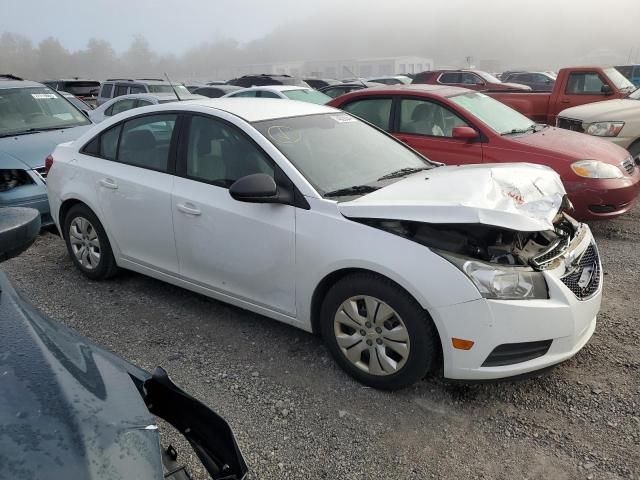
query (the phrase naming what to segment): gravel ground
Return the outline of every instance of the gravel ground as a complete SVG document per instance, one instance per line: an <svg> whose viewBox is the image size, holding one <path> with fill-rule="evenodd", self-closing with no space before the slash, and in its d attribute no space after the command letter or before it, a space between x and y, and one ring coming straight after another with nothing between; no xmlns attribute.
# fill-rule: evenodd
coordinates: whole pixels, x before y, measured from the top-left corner
<svg viewBox="0 0 640 480"><path fill-rule="evenodd" d="M217 410L232 426L255 478L264 479L405 479L409 478L492 479L640 479L640 310L636 299L640 288L640 257L635 249L640 229L640 206L623 218L593 225L603 259L606 287L598 328L590 343L575 357L541 378L514 383L459 385L431 377L406 390L388 393L368 389L350 379L336 366L317 337L262 317L128 271L102 283L88 281L72 266L61 238L44 233L30 250L2 267L31 301L52 316L148 370L162 364L182 387ZM178 447L180 461L188 463L196 479L208 478L186 445L174 432L165 431L165 439Z"/></svg>

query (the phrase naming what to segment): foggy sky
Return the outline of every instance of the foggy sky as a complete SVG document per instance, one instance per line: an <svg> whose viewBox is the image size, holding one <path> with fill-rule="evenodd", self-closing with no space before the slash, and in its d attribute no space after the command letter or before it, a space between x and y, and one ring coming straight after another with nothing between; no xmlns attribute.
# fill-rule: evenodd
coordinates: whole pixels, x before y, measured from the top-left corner
<svg viewBox="0 0 640 480"><path fill-rule="evenodd" d="M640 36L636 35L640 12L637 0L617 0L615 4L596 0L487 0L483 2L458 0L313 0L194 0L180 2L176 0L0 0L0 33L9 32L27 37L35 47L44 40L54 38L70 53L82 51L91 39L106 40L117 55L125 55L133 42L144 39L159 63L155 67L161 68L163 63L185 58L203 62L216 61L219 65L408 55L418 55L434 59L437 66L463 66L465 56L472 56L477 65L490 60L504 68L522 67L555 69L564 66L585 63L617 63L640 59ZM206 52L214 57L199 56L197 52ZM198 65L189 65L190 70L197 71Z"/></svg>

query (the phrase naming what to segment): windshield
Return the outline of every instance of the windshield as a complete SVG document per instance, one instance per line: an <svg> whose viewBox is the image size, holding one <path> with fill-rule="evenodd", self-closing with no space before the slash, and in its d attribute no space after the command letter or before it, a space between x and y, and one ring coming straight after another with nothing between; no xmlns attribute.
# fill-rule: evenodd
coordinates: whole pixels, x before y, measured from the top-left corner
<svg viewBox="0 0 640 480"><path fill-rule="evenodd" d="M636 88L633 83L632 83L623 75L619 71L614 68L608 68L603 70L604 72L611 82L620 90L624 90L628 89L631 90Z"/></svg>
<svg viewBox="0 0 640 480"><path fill-rule="evenodd" d="M450 100L480 120L493 130L501 134L516 133L525 131L535 127L536 124L523 115L504 104L479 92L471 92L451 97L449 97Z"/></svg>
<svg viewBox="0 0 640 480"><path fill-rule="evenodd" d="M65 82L61 90L62 90L76 96L95 96L98 94L100 87L100 83L96 81L74 81L70 82Z"/></svg>
<svg viewBox="0 0 640 480"><path fill-rule="evenodd" d="M638 88L627 97L628 98L635 100L640 100L640 88Z"/></svg>
<svg viewBox="0 0 640 480"><path fill-rule="evenodd" d="M0 136L8 136L29 131L46 130L75 127L81 125L87 125L91 122L77 109L60 95L46 87L37 87L33 88L0 89Z"/></svg>
<svg viewBox="0 0 640 480"><path fill-rule="evenodd" d="M179 96L188 96L191 94L186 87L182 85L177 85L173 86L166 84L151 84L147 85L149 93L174 93L174 87Z"/></svg>
<svg viewBox="0 0 640 480"><path fill-rule="evenodd" d="M347 114L338 112L332 113L263 121L254 123L255 128L263 134L301 173L322 195L349 187L374 184L383 176L404 169L421 169L434 167L428 161L385 134Z"/></svg>
<svg viewBox="0 0 640 480"><path fill-rule="evenodd" d="M332 100L332 98L325 94L315 90L305 90L301 89L299 90L290 90L282 92L285 96L292 100L296 100L306 102L323 105Z"/></svg>
<svg viewBox="0 0 640 480"><path fill-rule="evenodd" d="M478 71L474 73L476 73L483 78L486 82L491 83L502 83L498 78L486 72L480 71Z"/></svg>

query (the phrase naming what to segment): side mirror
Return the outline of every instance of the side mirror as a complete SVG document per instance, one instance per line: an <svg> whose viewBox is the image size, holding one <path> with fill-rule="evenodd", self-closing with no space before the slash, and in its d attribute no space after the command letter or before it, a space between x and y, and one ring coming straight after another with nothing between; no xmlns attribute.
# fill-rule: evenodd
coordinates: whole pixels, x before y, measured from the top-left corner
<svg viewBox="0 0 640 480"><path fill-rule="evenodd" d="M466 126L457 126L452 129L452 138L456 139L465 140L473 140L479 138L479 133L474 129L470 127Z"/></svg>
<svg viewBox="0 0 640 480"><path fill-rule="evenodd" d="M254 203L279 203L278 188L273 178L267 174L261 173L247 175L241 178L236 181L230 186L229 191L231 197L238 201Z"/></svg>
<svg viewBox="0 0 640 480"><path fill-rule="evenodd" d="M16 256L23 252L34 242L38 235L41 227L41 223L40 212L32 208L12 207L4 207L0 209L0 262Z"/></svg>
<svg viewBox="0 0 640 480"><path fill-rule="evenodd" d="M613 94L613 90L611 86L607 84L606 84L601 87L601 93L602 93L607 96L611 95Z"/></svg>

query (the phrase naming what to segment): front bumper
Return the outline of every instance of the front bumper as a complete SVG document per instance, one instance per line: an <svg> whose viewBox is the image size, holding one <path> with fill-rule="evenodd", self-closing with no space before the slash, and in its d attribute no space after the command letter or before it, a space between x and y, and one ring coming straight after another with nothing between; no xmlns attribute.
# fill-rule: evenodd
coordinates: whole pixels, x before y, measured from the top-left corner
<svg viewBox="0 0 640 480"><path fill-rule="evenodd" d="M632 208L640 191L640 170L636 167L633 174L620 179L584 179L573 181L563 181L569 198L575 207L573 217L581 221L613 218L625 213Z"/></svg>
<svg viewBox="0 0 640 480"><path fill-rule="evenodd" d="M18 207L33 208L39 211L41 215L41 225L45 227L53 224L48 201L46 185L42 183L34 184L20 186L5 192L0 192L0 207Z"/></svg>
<svg viewBox="0 0 640 480"><path fill-rule="evenodd" d="M444 376L451 379L470 380L488 380L522 375L560 363L574 356L590 339L596 327L596 316L600 308L602 292L602 274L596 290L588 299L580 300L560 279L567 273L565 263L561 262L556 268L544 272L549 291L549 300L524 300L506 301L482 299L436 309L432 314L438 327L443 347L444 365ZM551 344L547 352L537 358L501 366L482 366L497 346L529 342L541 342L550 340ZM452 337L475 341L471 350L459 350L452 347ZM574 249L579 257L594 240L589 231Z"/></svg>

